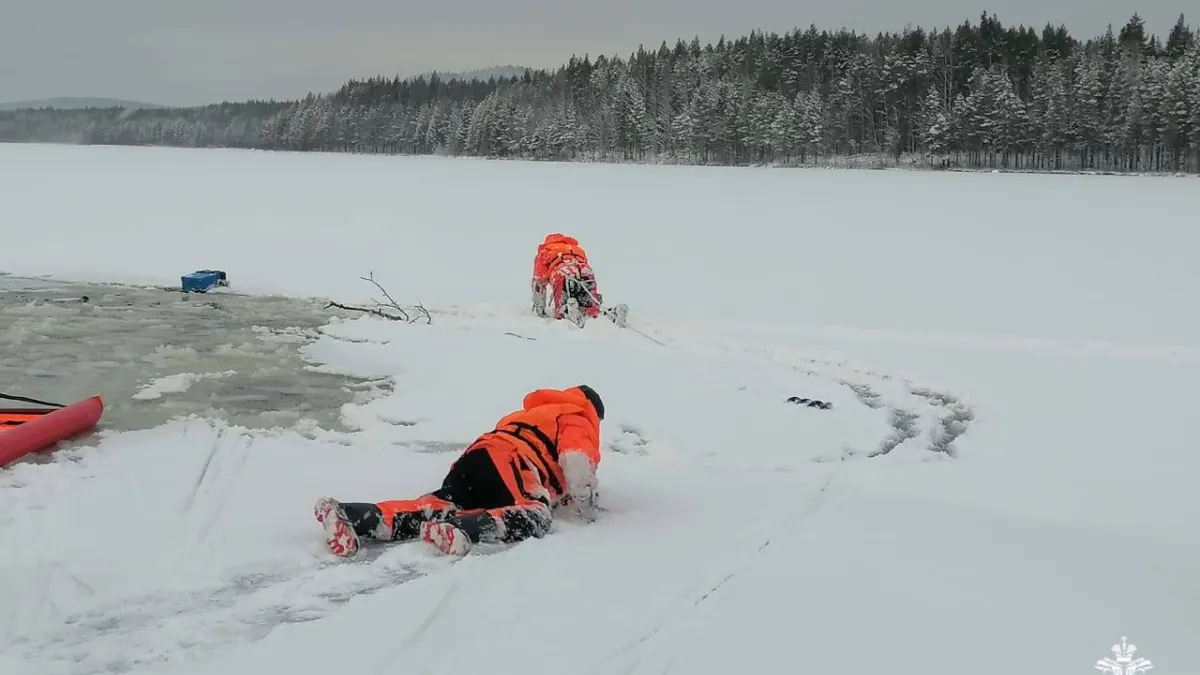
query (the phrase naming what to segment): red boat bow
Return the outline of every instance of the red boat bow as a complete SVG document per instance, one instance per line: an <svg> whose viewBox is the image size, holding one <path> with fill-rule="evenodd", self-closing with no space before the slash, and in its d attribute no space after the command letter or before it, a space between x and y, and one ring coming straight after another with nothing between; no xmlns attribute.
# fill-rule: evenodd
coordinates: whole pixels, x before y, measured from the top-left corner
<svg viewBox="0 0 1200 675"><path fill-rule="evenodd" d="M13 409L0 411L0 468L31 453L47 449L59 442L89 431L97 425L104 412L104 405L100 396L94 396L57 409Z"/></svg>

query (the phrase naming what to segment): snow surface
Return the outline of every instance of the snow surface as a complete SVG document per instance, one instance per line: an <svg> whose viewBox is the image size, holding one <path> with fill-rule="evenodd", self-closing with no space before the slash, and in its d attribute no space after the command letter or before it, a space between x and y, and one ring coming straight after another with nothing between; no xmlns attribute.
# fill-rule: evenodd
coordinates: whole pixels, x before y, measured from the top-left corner
<svg viewBox="0 0 1200 675"><path fill-rule="evenodd" d="M401 302L422 302L434 313L432 326L363 319L332 322L304 353L323 369L395 380L394 394L341 410L355 434L306 429L250 432L195 417L115 436L46 464L21 464L0 473L0 643L0 674L37 675L128 672L164 675L391 673L931 673L1088 672L1125 635L1161 673L1191 672L1200 653L1200 502L1193 412L1200 355L1200 321L1190 309L1200 276L1192 266L1200 193L1189 180L1150 178L604 166L155 149L0 146L1 219L22 232L0 248L0 272L164 284L199 267L226 269L235 290L319 295L359 303L374 290L357 278L372 270ZM561 520L548 538L452 563L411 545L373 549L359 561L329 557L310 509L317 496L370 500L414 496L436 486L454 454L536 387L591 383L607 402L600 495L607 512L591 526ZM551 230L577 234L590 252L606 299L630 304L631 331L598 321L581 330L527 316L528 275L535 244ZM787 404L789 395L831 401L831 411Z"/></svg>

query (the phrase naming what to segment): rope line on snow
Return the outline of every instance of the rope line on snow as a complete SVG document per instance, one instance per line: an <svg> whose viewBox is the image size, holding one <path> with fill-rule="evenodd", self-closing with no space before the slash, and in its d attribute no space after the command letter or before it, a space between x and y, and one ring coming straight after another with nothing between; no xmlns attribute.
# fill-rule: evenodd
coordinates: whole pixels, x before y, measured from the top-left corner
<svg viewBox="0 0 1200 675"><path fill-rule="evenodd" d="M17 396L0 393L0 399L9 400L40 405L45 405L60 408L66 407L62 404L54 403L35 399Z"/></svg>
<svg viewBox="0 0 1200 675"><path fill-rule="evenodd" d="M569 277L575 287L580 288L587 293L593 303L603 311L603 306L599 299L592 292L590 288L577 277ZM650 336L633 326L625 319L622 327L631 330L642 337L663 347L667 347L664 343Z"/></svg>

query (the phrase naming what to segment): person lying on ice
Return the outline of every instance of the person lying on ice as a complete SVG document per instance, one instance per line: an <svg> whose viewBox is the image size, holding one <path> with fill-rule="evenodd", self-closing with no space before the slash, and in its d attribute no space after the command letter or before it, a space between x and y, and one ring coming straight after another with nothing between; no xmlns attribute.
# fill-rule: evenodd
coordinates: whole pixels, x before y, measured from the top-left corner
<svg viewBox="0 0 1200 675"><path fill-rule="evenodd" d="M586 384L564 389L538 389L524 396L523 408L500 419L493 430L478 437L452 464L441 488L416 499L374 503L342 502L326 497L317 501L313 513L327 534L327 545L333 554L346 557L356 554L361 538L397 542L421 539L448 555L464 556L475 543L515 543L531 537L543 537L549 532L555 507L564 507L589 521L595 520L597 485L596 471L600 458L600 423L604 417L604 404L596 392Z"/></svg>
<svg viewBox="0 0 1200 675"><path fill-rule="evenodd" d="M584 313L593 318L600 316L602 299L597 286L595 277L586 253L576 238L560 233L548 234L538 247L534 262L532 282L532 307L535 314L541 317L547 317L546 300L550 299L551 315L556 321L565 317L568 298L575 297Z"/></svg>

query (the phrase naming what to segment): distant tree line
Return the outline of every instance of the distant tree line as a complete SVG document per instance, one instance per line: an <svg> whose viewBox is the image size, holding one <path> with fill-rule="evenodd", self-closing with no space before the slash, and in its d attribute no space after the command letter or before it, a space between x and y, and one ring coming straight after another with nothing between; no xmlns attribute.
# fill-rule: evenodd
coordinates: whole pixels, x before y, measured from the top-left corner
<svg viewBox="0 0 1200 675"><path fill-rule="evenodd" d="M527 70L522 77L468 81L431 76L408 79L379 77L350 81L335 92L284 102L245 102L176 109L26 110L0 114L0 140L371 153L432 154L560 160L679 162L701 164L917 164L925 166L1043 170L1158 171L1200 173L1200 36L1180 18L1165 40L1149 34L1136 14L1118 31L1080 42L1063 27L1007 27L986 12L978 22L931 32L918 28L870 37L849 31L795 30L782 35L759 33L702 46L698 38L618 57L573 58L556 70Z"/></svg>

